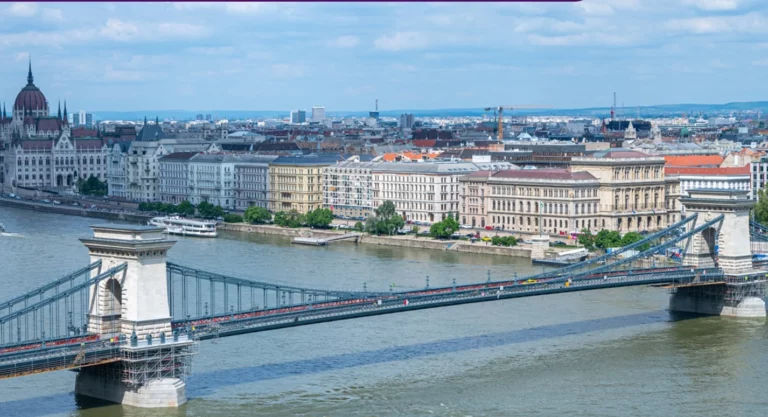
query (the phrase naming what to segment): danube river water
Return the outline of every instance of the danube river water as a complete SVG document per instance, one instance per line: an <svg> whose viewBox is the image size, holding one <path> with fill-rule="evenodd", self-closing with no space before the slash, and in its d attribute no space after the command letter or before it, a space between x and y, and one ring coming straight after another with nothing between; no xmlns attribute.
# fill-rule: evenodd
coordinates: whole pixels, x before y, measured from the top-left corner
<svg viewBox="0 0 768 417"><path fill-rule="evenodd" d="M765 320L678 317L665 311L669 297L662 289L640 287L497 301L306 326L202 342L186 387L191 401L178 410L150 410L97 403L73 396L74 373L63 371L0 381L0 416L149 417L358 416L764 416L768 408L768 327ZM323 247L293 247L287 238L225 233L217 239L180 238L169 254L175 262L260 280L330 288L385 290L392 282L400 289L423 287L427 275L432 286L485 280L488 270L494 279L534 271L526 259L341 243ZM93 219L31 212L0 207L0 220L11 233L0 236L0 302L87 264L87 252L77 238L89 236Z"/></svg>

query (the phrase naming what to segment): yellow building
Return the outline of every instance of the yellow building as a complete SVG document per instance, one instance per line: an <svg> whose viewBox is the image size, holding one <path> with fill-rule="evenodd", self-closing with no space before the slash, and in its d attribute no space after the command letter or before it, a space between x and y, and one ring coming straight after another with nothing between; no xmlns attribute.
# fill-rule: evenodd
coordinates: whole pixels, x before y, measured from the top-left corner
<svg viewBox="0 0 768 417"><path fill-rule="evenodd" d="M667 194L677 188L677 184L666 183L664 173L665 158L658 156L654 156L619 148L594 152L588 156L572 158L571 167L572 172L588 172L599 179L599 210L600 228L618 231L622 233L630 231L650 231L662 229L679 220L678 204L674 199L674 195Z"/></svg>
<svg viewBox="0 0 768 417"><path fill-rule="evenodd" d="M303 214L316 209L323 207L323 169L328 166L334 164L342 158L338 156L325 157L321 156L302 156L300 157L280 157L269 163L268 209L273 212L286 211L294 209Z"/></svg>

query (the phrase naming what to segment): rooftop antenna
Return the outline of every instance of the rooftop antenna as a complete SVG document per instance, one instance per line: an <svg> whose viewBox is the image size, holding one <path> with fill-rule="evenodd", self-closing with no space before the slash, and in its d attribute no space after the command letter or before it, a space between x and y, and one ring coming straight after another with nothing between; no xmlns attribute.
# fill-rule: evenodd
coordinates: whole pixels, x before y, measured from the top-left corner
<svg viewBox="0 0 768 417"><path fill-rule="evenodd" d="M378 112L378 99L376 99L375 102L375 111Z"/></svg>
<svg viewBox="0 0 768 417"><path fill-rule="evenodd" d="M613 104L611 108L611 120L613 121L615 117L616 101L616 94L614 91L613 96Z"/></svg>

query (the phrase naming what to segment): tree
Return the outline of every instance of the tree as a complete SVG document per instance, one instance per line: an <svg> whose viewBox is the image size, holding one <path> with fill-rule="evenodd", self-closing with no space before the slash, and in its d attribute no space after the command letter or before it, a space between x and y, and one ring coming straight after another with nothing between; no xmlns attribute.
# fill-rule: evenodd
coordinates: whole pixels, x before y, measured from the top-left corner
<svg viewBox="0 0 768 417"><path fill-rule="evenodd" d="M643 235L637 232L627 232L622 238L621 242L621 246L627 246L644 239ZM646 243L639 246L636 250L644 251L650 248L650 243Z"/></svg>
<svg viewBox="0 0 768 417"><path fill-rule="evenodd" d="M202 201L197 207L198 213L201 217L206 218L213 218L222 217L224 214L223 208L218 205L215 206L210 203L206 201Z"/></svg>
<svg viewBox="0 0 768 417"><path fill-rule="evenodd" d="M259 224L262 223L266 223L272 219L272 214L266 209L262 207L256 206L252 206L245 210L244 217L245 222L250 223L255 223Z"/></svg>
<svg viewBox="0 0 768 417"><path fill-rule="evenodd" d="M305 223L305 217L296 210L293 209L286 212L284 211L276 212L274 221L276 225L283 227L295 228L300 227Z"/></svg>
<svg viewBox="0 0 768 417"><path fill-rule="evenodd" d="M397 230L402 229L405 224L405 222L401 216L396 213L395 205L391 201L387 200L378 207L375 211L375 216L369 216L366 220L366 230L368 233L380 235L385 234L394 234Z"/></svg>
<svg viewBox="0 0 768 417"><path fill-rule="evenodd" d="M768 189L764 188L759 190L757 196L758 198L756 203L753 208L754 219L759 223L766 225L768 225Z"/></svg>
<svg viewBox="0 0 768 417"><path fill-rule="evenodd" d="M243 221L243 217L237 214L235 214L229 213L231 214L226 214L224 217L224 221L228 223L242 223Z"/></svg>
<svg viewBox="0 0 768 417"><path fill-rule="evenodd" d="M106 182L101 181L93 175L90 175L87 180L78 179L77 184L78 189L80 193L86 195L103 196L107 194L107 186Z"/></svg>
<svg viewBox="0 0 768 417"><path fill-rule="evenodd" d="M454 233L459 230L459 222L455 219L451 213L448 213L447 217L443 220L439 222L432 224L430 228L430 233L433 237L438 238L449 238Z"/></svg>
<svg viewBox="0 0 768 417"><path fill-rule="evenodd" d="M308 212L305 216L305 220L307 225L313 228L327 228L331 223L333 219L333 215L331 210L323 208L319 208Z"/></svg>
<svg viewBox="0 0 768 417"><path fill-rule="evenodd" d="M581 244L585 248L589 250L593 250L595 246L595 237L589 229L582 229L582 233L578 237L578 243Z"/></svg>
<svg viewBox="0 0 768 417"><path fill-rule="evenodd" d="M362 232L366 229L365 228L362 222L358 221L359 222L356 222L354 226L354 230L359 231L357 232Z"/></svg>
<svg viewBox="0 0 768 417"><path fill-rule="evenodd" d="M604 249L621 246L621 235L616 231L603 229L596 235L595 240L595 245L597 248Z"/></svg>
<svg viewBox="0 0 768 417"><path fill-rule="evenodd" d="M192 216L195 214L196 210L195 206L187 200L183 200L180 204L176 206L176 213L183 216Z"/></svg>
<svg viewBox="0 0 768 417"><path fill-rule="evenodd" d="M418 234L420 230L421 229L417 226L414 226L412 229L412 231L418 238Z"/></svg>

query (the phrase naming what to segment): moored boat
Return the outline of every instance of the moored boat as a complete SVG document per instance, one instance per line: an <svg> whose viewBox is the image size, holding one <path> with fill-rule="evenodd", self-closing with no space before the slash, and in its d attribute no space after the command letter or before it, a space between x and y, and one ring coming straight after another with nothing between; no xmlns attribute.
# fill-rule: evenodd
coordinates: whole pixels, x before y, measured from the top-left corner
<svg viewBox="0 0 768 417"><path fill-rule="evenodd" d="M187 236L210 237L217 237L216 222L210 221L194 220L186 219L176 216L172 217L156 217L151 219L148 223L150 225L164 228L167 234L171 234Z"/></svg>

